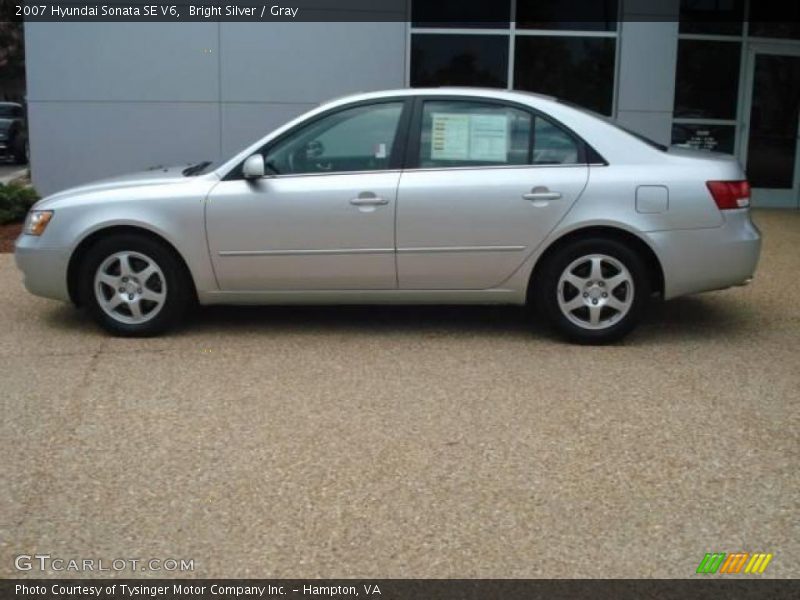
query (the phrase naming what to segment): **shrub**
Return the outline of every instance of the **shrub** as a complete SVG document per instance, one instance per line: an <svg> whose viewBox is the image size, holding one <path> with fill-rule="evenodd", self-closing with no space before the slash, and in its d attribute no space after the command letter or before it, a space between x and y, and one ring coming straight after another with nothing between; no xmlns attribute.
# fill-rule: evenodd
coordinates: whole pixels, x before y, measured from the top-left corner
<svg viewBox="0 0 800 600"><path fill-rule="evenodd" d="M4 224L23 220L31 206L38 200L38 196L34 188L12 183L7 185L0 184L0 224Z"/></svg>

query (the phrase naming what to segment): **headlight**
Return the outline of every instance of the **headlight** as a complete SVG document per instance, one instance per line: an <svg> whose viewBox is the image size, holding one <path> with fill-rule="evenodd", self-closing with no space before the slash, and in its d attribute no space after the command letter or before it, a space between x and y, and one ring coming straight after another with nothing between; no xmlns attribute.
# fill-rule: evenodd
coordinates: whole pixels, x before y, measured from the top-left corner
<svg viewBox="0 0 800 600"><path fill-rule="evenodd" d="M0 140L4 140L7 139L8 136L6 131L0 131Z"/></svg>
<svg viewBox="0 0 800 600"><path fill-rule="evenodd" d="M23 233L29 235L38 236L42 235L53 216L53 211L47 210L33 210L28 213L24 226Z"/></svg>

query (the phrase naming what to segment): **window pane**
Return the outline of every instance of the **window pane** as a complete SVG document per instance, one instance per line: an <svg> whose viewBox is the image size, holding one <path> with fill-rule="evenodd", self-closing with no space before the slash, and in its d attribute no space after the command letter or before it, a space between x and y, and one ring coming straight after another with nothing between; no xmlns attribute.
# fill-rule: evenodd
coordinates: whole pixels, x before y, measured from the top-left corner
<svg viewBox="0 0 800 600"><path fill-rule="evenodd" d="M518 36L516 40L514 79L514 88L555 96L606 115L612 112L615 52L615 39L608 38L558 37Z"/></svg>
<svg viewBox="0 0 800 600"><path fill-rule="evenodd" d="M507 84L508 56L508 35L453 35L413 34L412 39L411 62L411 87L418 87L454 85L458 86L476 86L505 88Z"/></svg>
<svg viewBox="0 0 800 600"><path fill-rule="evenodd" d="M537 116L535 126L532 163L537 164L573 164L578 162L579 158L578 145L572 136L543 118Z"/></svg>
<svg viewBox="0 0 800 600"><path fill-rule="evenodd" d="M618 0L573 0L567 3L563 0L517 0L517 28L595 31L614 31L617 27L617 18Z"/></svg>
<svg viewBox="0 0 800 600"><path fill-rule="evenodd" d="M794 39L800 39L800 22L793 21L781 22L751 21L749 27L749 35L755 37L764 37Z"/></svg>
<svg viewBox="0 0 800 600"><path fill-rule="evenodd" d="M800 99L800 57L763 54L756 54L747 161L747 174L753 187L774 188L792 188L794 179Z"/></svg>
<svg viewBox="0 0 800 600"><path fill-rule="evenodd" d="M795 0L751 0L749 8L749 36L793 39L800 39L800 4Z"/></svg>
<svg viewBox="0 0 800 600"><path fill-rule="evenodd" d="M412 27L453 27L466 28L471 27L508 28L510 19L510 0L494 0L490 2L483 0L412 0Z"/></svg>
<svg viewBox="0 0 800 600"><path fill-rule="evenodd" d="M402 110L402 103L385 103L376 105L357 107L337 112L309 125L272 148L266 158L269 168L280 174L289 174L378 170L388 168L397 127Z"/></svg>
<svg viewBox="0 0 800 600"><path fill-rule="evenodd" d="M424 168L439 167L518 165L528 164L531 123L531 114L509 107L463 101L430 101L424 103L419 153L419 165Z"/></svg>
<svg viewBox="0 0 800 600"><path fill-rule="evenodd" d="M679 29L681 33L694 33L724 35L741 35L744 16L744 0L681 0L680 11L680 25Z"/></svg>
<svg viewBox="0 0 800 600"><path fill-rule="evenodd" d="M679 39L674 112L675 117L692 118L736 119L741 44L736 42L704 41Z"/></svg>
<svg viewBox="0 0 800 600"><path fill-rule="evenodd" d="M672 144L692 148L734 154L735 127L731 125L715 125L675 123L672 128Z"/></svg>

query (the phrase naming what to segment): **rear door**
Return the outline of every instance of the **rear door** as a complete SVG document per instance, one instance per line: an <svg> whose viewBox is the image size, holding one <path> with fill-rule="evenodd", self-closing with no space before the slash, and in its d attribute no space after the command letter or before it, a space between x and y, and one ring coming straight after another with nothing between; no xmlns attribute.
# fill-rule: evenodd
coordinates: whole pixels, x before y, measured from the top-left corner
<svg viewBox="0 0 800 600"><path fill-rule="evenodd" d="M399 288L404 289L485 289L498 286L512 274L555 226L582 193L589 177L584 144L568 131L551 120L524 107L498 102L460 97L422 99L417 102L409 144L409 163L400 180L397 210L397 263Z"/></svg>

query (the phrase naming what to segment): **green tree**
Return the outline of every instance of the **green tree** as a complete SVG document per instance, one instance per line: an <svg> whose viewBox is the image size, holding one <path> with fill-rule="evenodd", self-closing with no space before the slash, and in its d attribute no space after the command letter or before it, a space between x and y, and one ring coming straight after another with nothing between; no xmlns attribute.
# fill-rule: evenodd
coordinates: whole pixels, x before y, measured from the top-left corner
<svg viewBox="0 0 800 600"><path fill-rule="evenodd" d="M24 45L23 22L18 22L0 21L0 78L5 80L18 79L24 77Z"/></svg>

